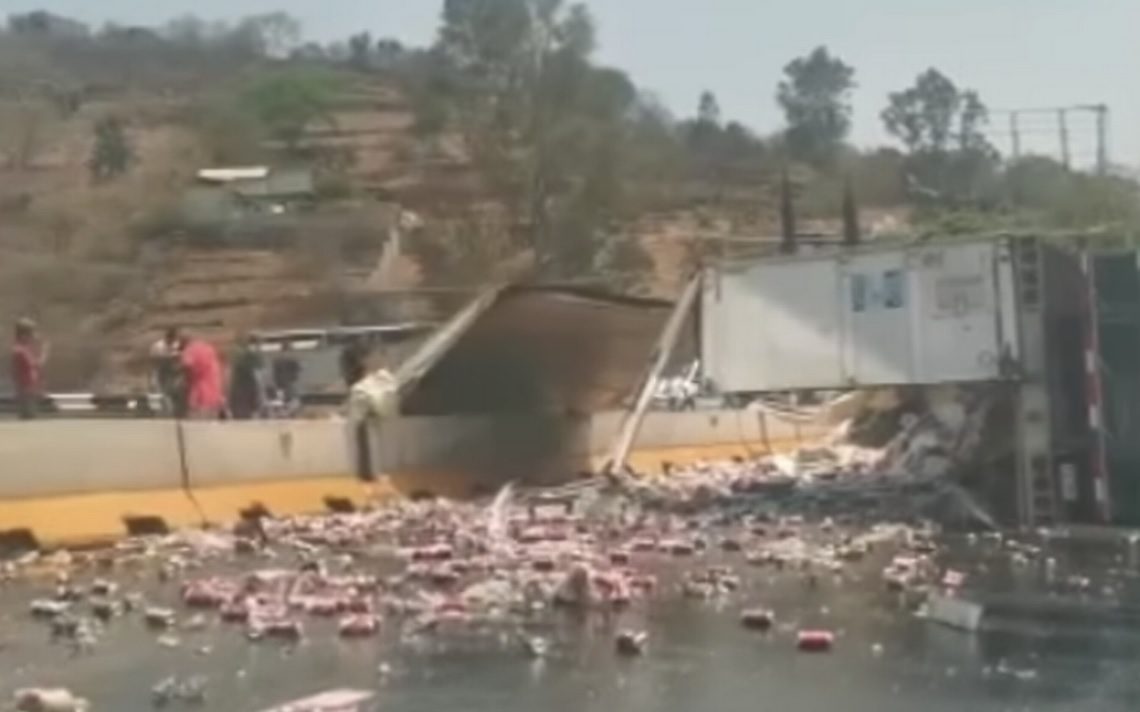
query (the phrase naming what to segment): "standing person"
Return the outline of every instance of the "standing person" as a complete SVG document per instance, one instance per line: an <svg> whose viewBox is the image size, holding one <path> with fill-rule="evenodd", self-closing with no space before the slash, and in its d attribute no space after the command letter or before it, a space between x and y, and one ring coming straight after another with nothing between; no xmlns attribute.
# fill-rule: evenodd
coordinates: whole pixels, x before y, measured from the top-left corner
<svg viewBox="0 0 1140 712"><path fill-rule="evenodd" d="M342 351L340 358L340 370L346 386L350 390L367 375L367 368L368 350L362 339L353 337Z"/></svg>
<svg viewBox="0 0 1140 712"><path fill-rule="evenodd" d="M152 387L162 396L164 414L183 419L186 414L186 405L185 380L181 366L180 352L182 339L180 331L176 326L166 330L163 336L151 346L150 354L152 373Z"/></svg>
<svg viewBox="0 0 1140 712"><path fill-rule="evenodd" d="M342 376L351 396L353 388L367 376L367 370L368 350L364 343L362 338L352 338L341 354L340 363ZM373 479L369 432L369 424L367 420L363 420L356 425L354 434L357 460L357 474L363 480L369 481Z"/></svg>
<svg viewBox="0 0 1140 712"><path fill-rule="evenodd" d="M225 404L224 399L222 369L216 349L207 341L183 335L181 340L180 361L186 380L189 417L195 419L219 419L222 415Z"/></svg>
<svg viewBox="0 0 1140 712"><path fill-rule="evenodd" d="M238 350L232 363L229 398L231 413L234 419L243 420L260 417L264 411L266 391L265 364L256 337L247 335L241 339Z"/></svg>
<svg viewBox="0 0 1140 712"><path fill-rule="evenodd" d="M47 343L39 339L35 322L25 317L16 323L10 361L10 374L16 397L18 414L21 420L31 420L37 418L39 402L42 395L42 371L49 355L49 347Z"/></svg>
<svg viewBox="0 0 1140 712"><path fill-rule="evenodd" d="M294 414L299 406L299 399L298 392L301 370L300 363L293 357L291 344L287 341L282 344L281 353L274 361L272 367L273 384L277 392L282 416L288 417Z"/></svg>

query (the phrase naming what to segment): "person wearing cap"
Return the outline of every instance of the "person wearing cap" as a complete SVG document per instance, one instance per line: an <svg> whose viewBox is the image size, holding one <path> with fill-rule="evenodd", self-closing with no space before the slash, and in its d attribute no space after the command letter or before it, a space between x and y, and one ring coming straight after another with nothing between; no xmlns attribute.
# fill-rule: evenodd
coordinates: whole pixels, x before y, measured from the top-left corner
<svg viewBox="0 0 1140 712"><path fill-rule="evenodd" d="M14 332L14 342L11 350L10 363L11 382L15 388L18 416L23 420L31 420L37 417L39 402L42 395L42 371L47 359L49 351L48 344L39 339L35 322L29 319L22 319L17 322Z"/></svg>

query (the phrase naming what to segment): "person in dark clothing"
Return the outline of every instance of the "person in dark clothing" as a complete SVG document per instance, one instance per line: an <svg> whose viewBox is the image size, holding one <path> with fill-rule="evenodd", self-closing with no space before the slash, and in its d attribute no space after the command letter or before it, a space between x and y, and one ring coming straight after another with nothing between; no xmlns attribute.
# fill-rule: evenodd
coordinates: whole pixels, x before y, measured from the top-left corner
<svg viewBox="0 0 1140 712"><path fill-rule="evenodd" d="M187 416L187 403L186 380L180 362L182 335L177 327L168 328L163 336L151 346L150 353L152 372L152 386L163 398L162 409L165 415L181 419Z"/></svg>
<svg viewBox="0 0 1140 712"><path fill-rule="evenodd" d="M265 364L256 337L244 337L240 343L232 363L229 400L231 414L234 419L245 420L260 417L264 411L266 396Z"/></svg>
<svg viewBox="0 0 1140 712"><path fill-rule="evenodd" d="M273 361L272 370L273 383L283 415L292 415L299 406L299 395L298 391L301 372L301 364L293 357L291 345L287 342L282 345L281 354Z"/></svg>
<svg viewBox="0 0 1140 712"><path fill-rule="evenodd" d="M367 375L367 366L368 350L361 339L353 338L341 353L340 362L341 373L346 385L350 390Z"/></svg>

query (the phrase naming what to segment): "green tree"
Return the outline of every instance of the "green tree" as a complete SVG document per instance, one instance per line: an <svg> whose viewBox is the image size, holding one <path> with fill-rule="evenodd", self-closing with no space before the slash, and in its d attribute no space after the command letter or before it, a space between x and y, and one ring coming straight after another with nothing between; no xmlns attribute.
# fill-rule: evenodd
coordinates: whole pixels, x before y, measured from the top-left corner
<svg viewBox="0 0 1140 712"><path fill-rule="evenodd" d="M405 56L407 52L402 43L397 40L390 38L382 38L376 41L375 48L376 64L379 69L386 71L390 71L396 68L397 66Z"/></svg>
<svg viewBox="0 0 1140 712"><path fill-rule="evenodd" d="M697 122L701 124L719 127L721 120L721 111L719 103L715 95L711 92L705 90L700 97L698 109Z"/></svg>
<svg viewBox="0 0 1140 712"><path fill-rule="evenodd" d="M714 150L721 131L721 111L716 96L710 92L706 91L700 96L696 118L691 124L685 128L686 139L691 151L695 154L698 160L707 159Z"/></svg>
<svg viewBox="0 0 1140 712"><path fill-rule="evenodd" d="M371 34L367 32L363 32L352 36L349 40L350 63L352 67L358 70L365 71L371 68L372 62L372 58L373 40Z"/></svg>
<svg viewBox="0 0 1140 712"><path fill-rule="evenodd" d="M987 110L975 91L961 90L948 78L933 67L919 76L912 88L890 94L888 107L881 114L887 131L901 141L911 153L960 151L989 146L981 130L987 120Z"/></svg>
<svg viewBox="0 0 1140 712"><path fill-rule="evenodd" d="M444 78L434 82L451 106L446 113L430 102L422 102L437 118L445 113L462 135L479 169L506 207L521 247L531 248L543 273L562 277L599 273L598 260L629 262L616 256L629 250L605 249L614 238L614 224L626 201L624 168L621 159L630 143L631 117L639 103L636 88L622 72L595 67L590 60L596 43L592 18L583 5L566 6L561 0L447 0L436 49Z"/></svg>
<svg viewBox="0 0 1140 712"><path fill-rule="evenodd" d="M912 87L890 95L889 104L881 115L887 131L902 142L909 154L906 169L914 194L934 203L955 205L985 201L996 180L997 154L982 131L987 121L987 109L975 91L959 89L948 77L931 68L919 76Z"/></svg>
<svg viewBox="0 0 1140 712"><path fill-rule="evenodd" d="M93 179L98 182L109 180L124 174L128 171L134 157L123 122L116 116L108 116L99 120L95 127L95 140L89 166Z"/></svg>
<svg viewBox="0 0 1140 712"><path fill-rule="evenodd" d="M256 78L243 90L239 104L247 111L266 129L271 137L282 143L287 150L296 151L307 130L316 122L333 123L332 106L341 84L336 76L326 72L304 69L293 69L267 73Z"/></svg>
<svg viewBox="0 0 1140 712"><path fill-rule="evenodd" d="M834 158L850 130L851 124L850 94L855 87L855 70L840 59L831 55L825 47L819 47L807 56L796 59L784 68L785 78L779 85L777 98L786 116L788 146L794 157L817 165L826 163Z"/></svg>
<svg viewBox="0 0 1140 712"><path fill-rule="evenodd" d="M277 58L286 57L301 41L302 31L300 22L289 14L279 11L246 17L239 22L232 35L246 43L256 54Z"/></svg>

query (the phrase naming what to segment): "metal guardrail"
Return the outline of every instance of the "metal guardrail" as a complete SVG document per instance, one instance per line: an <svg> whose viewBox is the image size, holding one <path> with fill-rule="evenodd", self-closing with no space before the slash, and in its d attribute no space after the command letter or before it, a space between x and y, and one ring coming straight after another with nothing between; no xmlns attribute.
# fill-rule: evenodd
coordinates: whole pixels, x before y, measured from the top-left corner
<svg viewBox="0 0 1140 712"><path fill-rule="evenodd" d="M38 404L37 416L43 418L153 418L162 417L163 397L155 393L133 395L81 393L55 393L42 396ZM300 395L301 406L316 407L338 407L345 402L347 395L339 393L315 393ZM17 399L12 394L0 394L0 416L15 416L18 411Z"/></svg>

